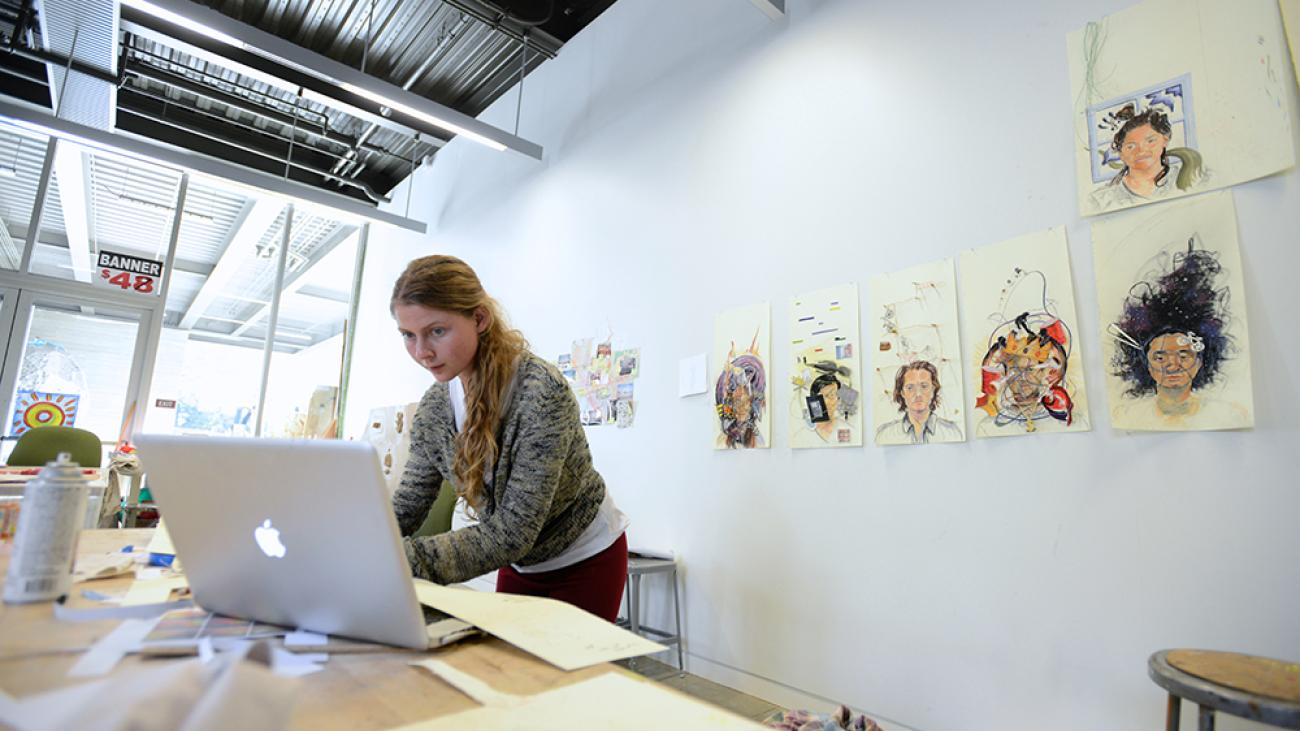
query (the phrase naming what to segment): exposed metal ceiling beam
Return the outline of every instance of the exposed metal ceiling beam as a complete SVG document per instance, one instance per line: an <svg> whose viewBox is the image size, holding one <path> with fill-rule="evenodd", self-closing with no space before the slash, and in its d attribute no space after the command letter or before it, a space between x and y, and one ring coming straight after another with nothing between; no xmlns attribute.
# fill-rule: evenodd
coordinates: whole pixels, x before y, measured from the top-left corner
<svg viewBox="0 0 1300 731"><path fill-rule="evenodd" d="M90 239L90 213L88 185L90 181L85 153L80 147L69 144L60 144L55 151L54 176L58 184L65 230L74 278L82 282L90 282L92 278L92 247Z"/></svg>
<svg viewBox="0 0 1300 731"><path fill-rule="evenodd" d="M285 208L285 203L274 199L263 198L248 201L232 228L228 242L214 268L186 310L178 326L181 329L192 329L197 321L203 317L208 306L223 291L246 261L253 255L256 245Z"/></svg>
<svg viewBox="0 0 1300 731"><path fill-rule="evenodd" d="M260 350L264 350L265 344L263 339L246 337L234 338L217 333L198 330L191 330L187 338L191 340L243 347ZM305 347L300 345L283 343L277 341L274 345L274 351L292 354L301 351Z"/></svg>
<svg viewBox="0 0 1300 731"><path fill-rule="evenodd" d="M175 272L205 277L211 273L214 265L196 261L177 258L174 263L173 268ZM40 243L44 245L67 248L69 244L66 234L61 234L57 232L48 230L41 236ZM15 241L27 241L28 228L24 225L14 225L10 234Z"/></svg>
<svg viewBox="0 0 1300 731"><path fill-rule="evenodd" d="M350 304L349 292L341 291L319 286L309 285L303 285L297 289L297 293L301 296L311 297L344 304Z"/></svg>
<svg viewBox="0 0 1300 731"><path fill-rule="evenodd" d="M345 226L338 229L314 251L301 268L286 276L281 289L281 297L292 294L302 289L306 282L305 275L343 242L358 231L356 226ZM271 311L272 303L262 305L230 334L236 336L243 335Z"/></svg>
<svg viewBox="0 0 1300 731"><path fill-rule="evenodd" d="M111 133L56 118L47 110L14 100L0 99L0 115L44 134L57 136L161 164L204 174L238 184L259 189L277 196L285 196L330 209L341 214L360 217L424 234L428 229L425 223L393 214L353 198L216 159L121 132Z"/></svg>
<svg viewBox="0 0 1300 731"><path fill-rule="evenodd" d="M408 160L386 149L364 143L368 135L353 137L293 115L270 106L192 79L150 63L134 60L126 66L127 73L177 89L279 124L304 134L326 140L349 150L358 146L364 151L391 157L407 162ZM426 135L422 141L436 146L445 143L441 139Z"/></svg>
<svg viewBox="0 0 1300 731"><path fill-rule="evenodd" d="M241 52L253 66L232 58L229 47L192 35L161 31L142 23L133 22L124 17L122 21L123 29L133 34L161 44L181 53L200 59L210 64L231 70L240 75L299 96L304 92L301 83L293 83L292 79L281 78L267 69L273 69L272 63L259 56ZM437 135L428 133L375 113L359 108L348 112L371 123L430 144L441 145L447 141ZM299 78L306 75L295 72L284 75ZM221 53L204 46L220 49ZM275 69L279 73L284 73L285 69Z"/></svg>
<svg viewBox="0 0 1300 731"><path fill-rule="evenodd" d="M369 111L382 117L395 116L410 126L420 129L439 129L465 136L496 148L509 148L540 160L543 151L541 146L402 88L220 13L187 0L150 0L153 4L165 10L185 17L227 38L225 42L189 31L137 10L122 7L123 18L135 24L185 36L189 42L225 57L256 67L256 63L249 63L248 54L257 55L290 67L286 72L297 71L291 82L302 86L307 97L320 102Z"/></svg>

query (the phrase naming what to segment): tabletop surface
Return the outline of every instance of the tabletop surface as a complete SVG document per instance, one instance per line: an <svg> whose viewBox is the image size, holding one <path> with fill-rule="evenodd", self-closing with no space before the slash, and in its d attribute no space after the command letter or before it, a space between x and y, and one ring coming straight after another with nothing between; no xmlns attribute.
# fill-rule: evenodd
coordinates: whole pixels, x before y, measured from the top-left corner
<svg viewBox="0 0 1300 731"><path fill-rule="evenodd" d="M376 647L375 653L331 654L324 670L302 678L291 729L384 729L477 707L476 703L424 669L409 666L410 661L434 656L506 693L530 695L609 672L628 672L609 663L570 672L560 670L493 637L465 641L427 653ZM119 620L67 622L54 619L51 602L23 605L0 605L0 689L17 698L82 682L67 677L67 672L85 649L119 625ZM128 545L147 546L153 529L83 531L78 554L108 553ZM83 587L108 595L124 593L133 579L129 576L76 584L67 602L72 608L104 606L80 596ZM178 660L143 659L131 654L121 662L118 669ZM0 576L7 569L11 544L0 545Z"/></svg>
<svg viewBox="0 0 1300 731"><path fill-rule="evenodd" d="M1167 662L1172 666L1186 673L1214 683L1259 696L1300 704L1300 664L1262 657L1229 652L1197 650L1170 650L1166 656Z"/></svg>

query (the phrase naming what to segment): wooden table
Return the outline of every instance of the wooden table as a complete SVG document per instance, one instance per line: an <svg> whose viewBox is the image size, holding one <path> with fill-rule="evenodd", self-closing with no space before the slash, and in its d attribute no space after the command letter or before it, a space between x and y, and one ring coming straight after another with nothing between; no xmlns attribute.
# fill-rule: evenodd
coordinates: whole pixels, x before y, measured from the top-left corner
<svg viewBox="0 0 1300 731"><path fill-rule="evenodd" d="M465 641L427 653L396 650L368 653L331 655L325 670L303 677L291 728L310 729L383 729L477 707L476 703L425 670L408 666L409 661L433 655L505 692L530 695L608 672L628 672L609 663L566 673L493 637ZM66 677L82 651L116 627L120 620L65 622L54 619L51 602L27 605L0 605L0 689L17 698L81 682ZM153 529L83 531L78 552L88 554L116 551L127 545L147 546ZM67 605L74 607L101 606L80 596L82 587L109 594L124 592L133 578L128 577L75 584ZM132 657L125 658L118 668L178 660ZM11 544L0 547L0 573L7 569Z"/></svg>
<svg viewBox="0 0 1300 731"><path fill-rule="evenodd" d="M1168 692L1166 731L1179 731L1181 699L1185 698L1199 704L1198 731L1213 731L1216 710L1268 724L1300 730L1300 664L1267 658L1228 652L1180 649L1159 651L1150 657L1148 665L1150 678Z"/></svg>

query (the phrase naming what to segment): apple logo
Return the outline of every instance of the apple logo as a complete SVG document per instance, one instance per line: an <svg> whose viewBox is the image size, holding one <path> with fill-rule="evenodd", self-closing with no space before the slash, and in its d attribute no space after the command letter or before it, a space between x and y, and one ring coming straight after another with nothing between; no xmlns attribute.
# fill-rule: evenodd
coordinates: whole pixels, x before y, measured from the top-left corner
<svg viewBox="0 0 1300 731"><path fill-rule="evenodd" d="M254 529L254 536L259 548L269 557L278 558L284 557L286 553L286 548L280 540L280 531L271 526L271 521L268 517L259 528Z"/></svg>

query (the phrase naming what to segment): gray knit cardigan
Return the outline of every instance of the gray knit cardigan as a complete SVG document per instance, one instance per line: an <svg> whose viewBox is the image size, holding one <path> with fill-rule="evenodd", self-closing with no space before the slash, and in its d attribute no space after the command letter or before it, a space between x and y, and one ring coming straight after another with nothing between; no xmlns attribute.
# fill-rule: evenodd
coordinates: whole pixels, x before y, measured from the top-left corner
<svg viewBox="0 0 1300 731"><path fill-rule="evenodd" d="M574 395L555 366L530 353L523 354L510 386L498 431L498 457L494 468L485 477L484 503L479 510L480 523L434 536L412 538L437 496L444 479L455 485L453 470L456 428L447 384L435 383L424 395L412 420L410 457L392 501L413 575L443 584L463 581L513 563L525 566L552 559L569 547L594 519L605 496L605 483L593 466Z"/></svg>

